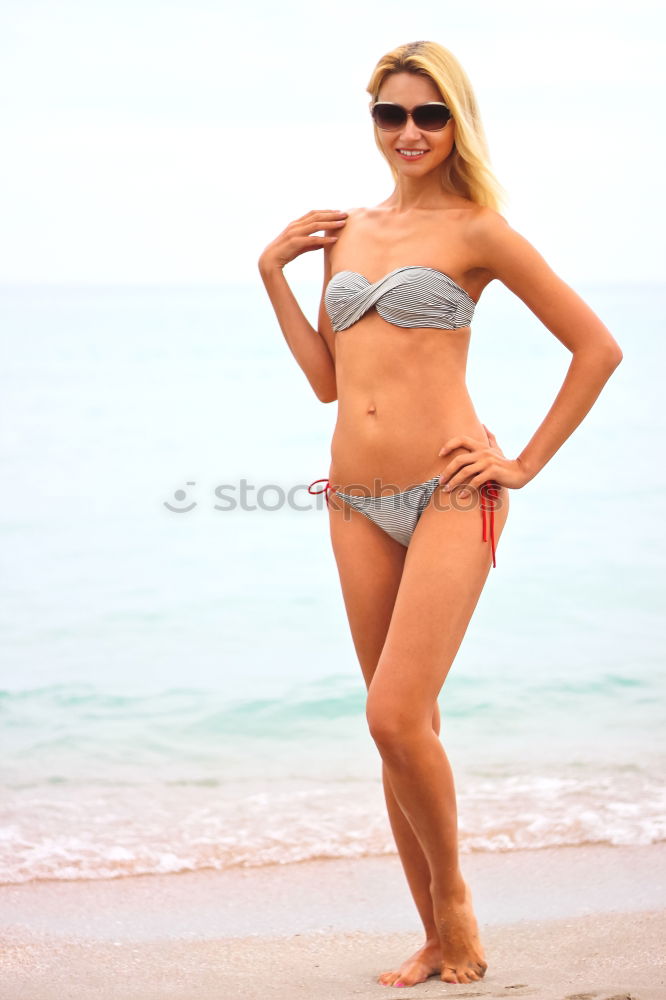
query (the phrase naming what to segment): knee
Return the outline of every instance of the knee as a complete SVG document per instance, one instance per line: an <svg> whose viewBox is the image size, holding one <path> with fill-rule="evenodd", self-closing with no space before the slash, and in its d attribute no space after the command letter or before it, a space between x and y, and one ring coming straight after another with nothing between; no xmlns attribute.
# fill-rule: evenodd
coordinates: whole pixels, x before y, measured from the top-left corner
<svg viewBox="0 0 666 1000"><path fill-rule="evenodd" d="M366 705L366 719L370 733L376 745L380 748L387 748L398 745L404 734L404 728L400 719L393 715L388 707L383 707L373 702L368 698Z"/></svg>
<svg viewBox="0 0 666 1000"><path fill-rule="evenodd" d="M441 717L440 712L439 705L437 701L435 701L432 716L432 726L433 730L438 737L440 735L441 725Z"/></svg>
<svg viewBox="0 0 666 1000"><path fill-rule="evenodd" d="M374 696L370 692L366 704L366 719L370 733L380 752L394 756L403 756L409 753L409 748L419 741L428 730L432 731L434 718L432 711L425 720L414 712L414 708L384 697Z"/></svg>

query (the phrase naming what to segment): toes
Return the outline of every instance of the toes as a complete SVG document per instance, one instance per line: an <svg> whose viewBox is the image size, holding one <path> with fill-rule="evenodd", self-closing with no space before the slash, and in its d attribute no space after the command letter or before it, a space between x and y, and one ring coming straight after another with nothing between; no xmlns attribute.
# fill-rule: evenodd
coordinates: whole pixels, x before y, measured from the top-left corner
<svg viewBox="0 0 666 1000"><path fill-rule="evenodd" d="M461 979L460 982L472 982L480 980L483 976L487 967L477 963L471 963L464 971L458 971L456 975L466 977L465 979Z"/></svg>
<svg viewBox="0 0 666 1000"><path fill-rule="evenodd" d="M426 980L422 977L419 977L412 974L400 973L393 973L383 973L378 979L379 983L386 986L407 987L413 986Z"/></svg>
<svg viewBox="0 0 666 1000"><path fill-rule="evenodd" d="M425 960L425 949L419 958L413 958L404 963L398 971L394 970L382 973L378 977L376 981L382 985L391 986L410 987L426 981L432 975L440 972L441 956L435 960L434 956Z"/></svg>
<svg viewBox="0 0 666 1000"><path fill-rule="evenodd" d="M464 971L461 969L456 969L452 967L445 967L441 975L441 981L453 984L468 984L475 981L478 981L481 977L470 968Z"/></svg>

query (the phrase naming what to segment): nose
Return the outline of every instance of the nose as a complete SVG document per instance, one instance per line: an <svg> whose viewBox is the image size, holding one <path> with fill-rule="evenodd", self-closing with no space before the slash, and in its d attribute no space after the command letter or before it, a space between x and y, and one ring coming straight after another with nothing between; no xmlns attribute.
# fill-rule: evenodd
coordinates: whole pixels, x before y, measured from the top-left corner
<svg viewBox="0 0 666 1000"><path fill-rule="evenodd" d="M400 138L404 138L407 140L415 140L421 137L421 131L417 128L410 113L408 115L407 120L403 128L400 133Z"/></svg>

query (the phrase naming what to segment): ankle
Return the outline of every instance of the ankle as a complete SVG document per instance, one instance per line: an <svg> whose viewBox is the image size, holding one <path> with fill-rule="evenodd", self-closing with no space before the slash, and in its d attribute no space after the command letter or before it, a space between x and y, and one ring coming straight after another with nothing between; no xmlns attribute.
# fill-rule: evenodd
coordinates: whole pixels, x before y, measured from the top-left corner
<svg viewBox="0 0 666 1000"><path fill-rule="evenodd" d="M441 941L435 927L431 931L426 934L426 938L423 949L441 949Z"/></svg>
<svg viewBox="0 0 666 1000"><path fill-rule="evenodd" d="M466 897L467 889L466 883L460 872L454 876L449 878L443 882L431 881L430 888L432 900L437 902L462 903Z"/></svg>

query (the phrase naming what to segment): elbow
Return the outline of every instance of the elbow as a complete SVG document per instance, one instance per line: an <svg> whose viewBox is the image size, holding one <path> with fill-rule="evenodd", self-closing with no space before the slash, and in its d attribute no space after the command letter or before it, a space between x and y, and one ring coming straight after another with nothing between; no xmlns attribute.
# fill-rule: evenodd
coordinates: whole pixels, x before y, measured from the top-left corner
<svg viewBox="0 0 666 1000"><path fill-rule="evenodd" d="M610 348L606 356L609 369L611 373L617 368L623 359L623 353L619 346L616 342L613 347Z"/></svg>
<svg viewBox="0 0 666 1000"><path fill-rule="evenodd" d="M328 389L330 390L315 390L316 395L319 401L323 403L328 403L333 402L337 400L337 391Z"/></svg>
<svg viewBox="0 0 666 1000"><path fill-rule="evenodd" d="M611 372L617 368L623 359L623 353L619 345L615 339L610 333L610 331L607 331L607 339L605 347L605 355Z"/></svg>
<svg viewBox="0 0 666 1000"><path fill-rule="evenodd" d="M609 375L617 368L623 359L623 353L617 342L613 340L611 343L600 346L595 345L588 349L584 349L580 351L580 357L587 357L589 363L604 371ZM579 353L574 350L574 354Z"/></svg>
<svg viewBox="0 0 666 1000"><path fill-rule="evenodd" d="M622 360L623 355L619 347L616 349L609 349L599 356L597 356L596 363L599 376L603 385L609 380Z"/></svg>
<svg viewBox="0 0 666 1000"><path fill-rule="evenodd" d="M316 383L311 383L318 400L323 403L329 403L337 400L337 384L334 376Z"/></svg>

